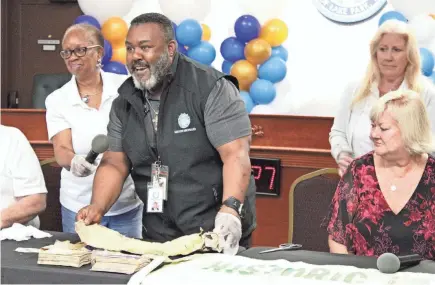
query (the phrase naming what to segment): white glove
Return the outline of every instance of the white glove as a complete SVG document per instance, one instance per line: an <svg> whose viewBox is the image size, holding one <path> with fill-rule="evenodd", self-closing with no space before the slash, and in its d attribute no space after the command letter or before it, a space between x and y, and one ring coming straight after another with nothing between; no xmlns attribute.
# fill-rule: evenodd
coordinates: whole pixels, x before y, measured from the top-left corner
<svg viewBox="0 0 435 285"><path fill-rule="evenodd" d="M233 214L218 212L215 219L215 227L213 231L219 235L219 243L223 250L224 254L232 255L236 255L238 251L239 247L239 242L241 238L242 234L242 228L240 219L233 215Z"/></svg>
<svg viewBox="0 0 435 285"><path fill-rule="evenodd" d="M70 172L74 175L78 177L85 177L90 175L96 171L97 166L90 163L86 161L84 156L75 155L71 161L71 163Z"/></svg>

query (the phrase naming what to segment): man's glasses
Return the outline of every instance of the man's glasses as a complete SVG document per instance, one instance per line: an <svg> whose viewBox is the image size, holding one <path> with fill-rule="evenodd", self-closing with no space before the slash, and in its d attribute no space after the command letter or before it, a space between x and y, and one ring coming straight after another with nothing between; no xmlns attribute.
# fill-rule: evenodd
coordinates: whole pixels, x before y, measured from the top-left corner
<svg viewBox="0 0 435 285"><path fill-rule="evenodd" d="M97 47L99 47L103 48L99 45L91 45L93 46L83 47L78 47L74 49L67 49L60 51L60 55L63 59L67 59L70 58L73 53L78 57L82 57L85 56L88 50L89 49Z"/></svg>

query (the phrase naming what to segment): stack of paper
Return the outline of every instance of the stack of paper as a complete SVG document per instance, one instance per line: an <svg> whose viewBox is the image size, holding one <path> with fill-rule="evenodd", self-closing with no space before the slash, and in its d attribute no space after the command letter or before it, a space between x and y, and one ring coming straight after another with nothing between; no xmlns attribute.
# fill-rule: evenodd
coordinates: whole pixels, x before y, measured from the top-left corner
<svg viewBox="0 0 435 285"><path fill-rule="evenodd" d="M93 250L91 257L91 262L92 266L91 270L96 271L112 272L119 273L128 274L132 274L147 266L151 265L152 269L149 271L151 271L163 262L165 259L164 257L160 257L149 255L141 255L129 254L104 250Z"/></svg>
<svg viewBox="0 0 435 285"><path fill-rule="evenodd" d="M52 265L63 266L80 267L91 262L91 251L86 248L84 243L72 244L68 241L61 242L56 240L55 244L43 247L39 250L38 259L38 264Z"/></svg>

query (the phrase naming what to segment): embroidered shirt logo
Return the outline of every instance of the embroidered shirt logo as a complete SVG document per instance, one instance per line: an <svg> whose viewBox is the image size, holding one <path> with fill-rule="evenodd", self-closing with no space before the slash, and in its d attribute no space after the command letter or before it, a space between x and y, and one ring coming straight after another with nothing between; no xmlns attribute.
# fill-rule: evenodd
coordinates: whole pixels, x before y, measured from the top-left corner
<svg viewBox="0 0 435 285"><path fill-rule="evenodd" d="M191 120L188 114L184 113L181 113L178 118L178 123L180 127L180 128L184 129L188 127L190 124Z"/></svg>
<svg viewBox="0 0 435 285"><path fill-rule="evenodd" d="M175 130L174 132L175 134L189 132L196 131L196 129L195 127L191 128L187 128L189 127L191 123L191 119L189 115L186 113L181 113L178 118L178 124L181 129L179 130Z"/></svg>

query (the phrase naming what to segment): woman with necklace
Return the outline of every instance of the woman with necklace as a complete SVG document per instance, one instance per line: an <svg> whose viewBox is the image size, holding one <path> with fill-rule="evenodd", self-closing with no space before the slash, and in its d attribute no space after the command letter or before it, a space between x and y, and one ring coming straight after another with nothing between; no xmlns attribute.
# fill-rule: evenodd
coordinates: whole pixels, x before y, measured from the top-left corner
<svg viewBox="0 0 435 285"><path fill-rule="evenodd" d="M84 158L90 150L93 138L99 134L106 134L110 110L113 102L118 95L117 89L125 81L126 76L110 73L106 73L101 70L103 53L104 40L100 31L91 25L83 24L77 24L68 28L63 37L61 55L69 72L73 75L71 80L48 96L46 100L46 116L49 139L52 141L57 162L62 167L60 196L63 230L65 232L75 232L75 222L77 211L91 202L94 173L101 157L97 158L95 165L88 163ZM117 201L103 218L102 224L127 236L141 239L142 233L142 203L135 193L133 181L129 175L124 183L122 192Z"/></svg>
<svg viewBox="0 0 435 285"><path fill-rule="evenodd" d="M385 94L375 103L370 114L372 124L370 134L374 147L373 151L352 161L340 181L331 204L327 229L329 236L330 252L337 253L376 256L389 252L399 255L418 254L423 258L435 260L435 158L428 154L434 150L428 115L421 97L416 92L399 90Z"/></svg>
<svg viewBox="0 0 435 285"><path fill-rule="evenodd" d="M329 139L331 146L331 152L338 165L340 175L342 175L352 160L373 150L374 146L369 138L370 126L369 114L374 103L385 94L391 91L411 89L421 96L429 114L433 133L435 132L435 86L421 75L419 49L416 41L407 23L395 20L390 20L382 24L373 38L370 45L370 51L371 59L364 79L349 84L340 103L339 111L334 120Z"/></svg>

